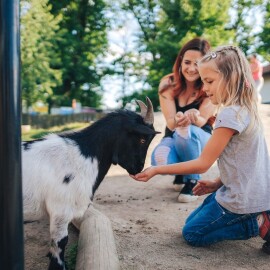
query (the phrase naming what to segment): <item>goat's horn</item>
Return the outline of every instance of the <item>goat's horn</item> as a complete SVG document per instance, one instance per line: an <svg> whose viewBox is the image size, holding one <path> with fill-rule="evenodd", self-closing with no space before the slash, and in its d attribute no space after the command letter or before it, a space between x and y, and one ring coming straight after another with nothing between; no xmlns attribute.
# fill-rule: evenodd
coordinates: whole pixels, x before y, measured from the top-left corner
<svg viewBox="0 0 270 270"><path fill-rule="evenodd" d="M144 119L147 113L147 107L142 101L138 100L136 100L136 102L139 106L141 111L141 115Z"/></svg>
<svg viewBox="0 0 270 270"><path fill-rule="evenodd" d="M147 112L145 117L144 118L144 122L148 124L153 125L154 121L154 115L153 106L151 100L147 97L146 96L147 106Z"/></svg>
<svg viewBox="0 0 270 270"><path fill-rule="evenodd" d="M139 100L136 100L136 102L139 106L141 110L141 115L143 118L145 123L152 125L154 122L154 115L153 106L151 100L147 97L146 96L147 105L145 105L145 103Z"/></svg>

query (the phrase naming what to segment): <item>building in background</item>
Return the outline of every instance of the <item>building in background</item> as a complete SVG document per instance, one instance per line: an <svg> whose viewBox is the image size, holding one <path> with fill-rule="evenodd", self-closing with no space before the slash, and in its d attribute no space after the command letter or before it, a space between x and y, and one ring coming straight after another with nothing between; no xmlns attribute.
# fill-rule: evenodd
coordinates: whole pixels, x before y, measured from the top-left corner
<svg viewBox="0 0 270 270"><path fill-rule="evenodd" d="M265 66L264 65L263 71L264 83L263 87L261 91L262 101L263 102L261 103L270 104L270 64L269 64Z"/></svg>

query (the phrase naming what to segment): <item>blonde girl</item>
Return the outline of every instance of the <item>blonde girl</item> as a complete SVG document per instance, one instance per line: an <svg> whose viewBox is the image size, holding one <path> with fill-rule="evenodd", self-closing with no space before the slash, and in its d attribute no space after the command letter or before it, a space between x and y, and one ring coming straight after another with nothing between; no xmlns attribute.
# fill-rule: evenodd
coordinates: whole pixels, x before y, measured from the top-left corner
<svg viewBox="0 0 270 270"><path fill-rule="evenodd" d="M218 105L219 109L212 135L199 157L195 160L169 165L151 167L132 177L139 181L146 181L158 174L178 174L205 173L217 159L220 173L219 178L212 180L199 180L197 185L193 189L193 193L200 196L211 193L204 201L202 205L193 212L187 219L182 233L184 238L191 246L204 246L224 240L243 240L260 235L267 242L262 246L265 252L270 254L270 202L269 198L270 190L270 159L262 128L257 106L257 95L249 64L240 49L234 46L223 46L204 56L198 63L199 72L204 85L203 89L213 104Z"/></svg>

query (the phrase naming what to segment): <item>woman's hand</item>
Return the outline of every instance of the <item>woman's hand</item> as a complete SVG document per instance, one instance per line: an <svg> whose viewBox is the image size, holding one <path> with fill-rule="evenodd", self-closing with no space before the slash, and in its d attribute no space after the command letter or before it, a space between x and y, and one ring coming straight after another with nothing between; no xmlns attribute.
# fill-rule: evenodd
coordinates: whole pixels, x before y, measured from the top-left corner
<svg viewBox="0 0 270 270"><path fill-rule="evenodd" d="M218 178L214 180L200 180L198 181L196 186L193 189L193 194L199 196L214 192L222 186L222 182L221 182L220 178Z"/></svg>
<svg viewBox="0 0 270 270"><path fill-rule="evenodd" d="M184 114L185 113L178 111L180 112L177 112L174 119L175 119L175 124L176 128L179 127L186 127L190 125L191 123L191 122L188 116Z"/></svg>
<svg viewBox="0 0 270 270"><path fill-rule="evenodd" d="M142 172L135 175L130 175L130 177L131 177L135 180L139 181L146 182L151 178L156 175L155 169L154 169L155 167L153 166L148 168L147 168Z"/></svg>
<svg viewBox="0 0 270 270"><path fill-rule="evenodd" d="M190 109L188 110L183 114L188 117L191 123L194 124L197 122L198 118L200 115L200 111L196 109Z"/></svg>

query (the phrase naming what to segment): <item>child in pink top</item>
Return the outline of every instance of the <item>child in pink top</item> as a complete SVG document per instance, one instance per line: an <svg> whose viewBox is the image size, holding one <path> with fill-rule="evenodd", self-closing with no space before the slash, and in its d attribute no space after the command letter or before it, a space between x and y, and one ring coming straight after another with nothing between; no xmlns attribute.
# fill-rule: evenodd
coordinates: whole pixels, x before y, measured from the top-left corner
<svg viewBox="0 0 270 270"><path fill-rule="evenodd" d="M253 78L255 82L255 86L257 91L259 103L261 103L261 97L260 92L263 86L264 80L262 75L263 71L263 68L260 62L257 58L257 56L258 55L254 54L250 56L250 66L252 73Z"/></svg>

